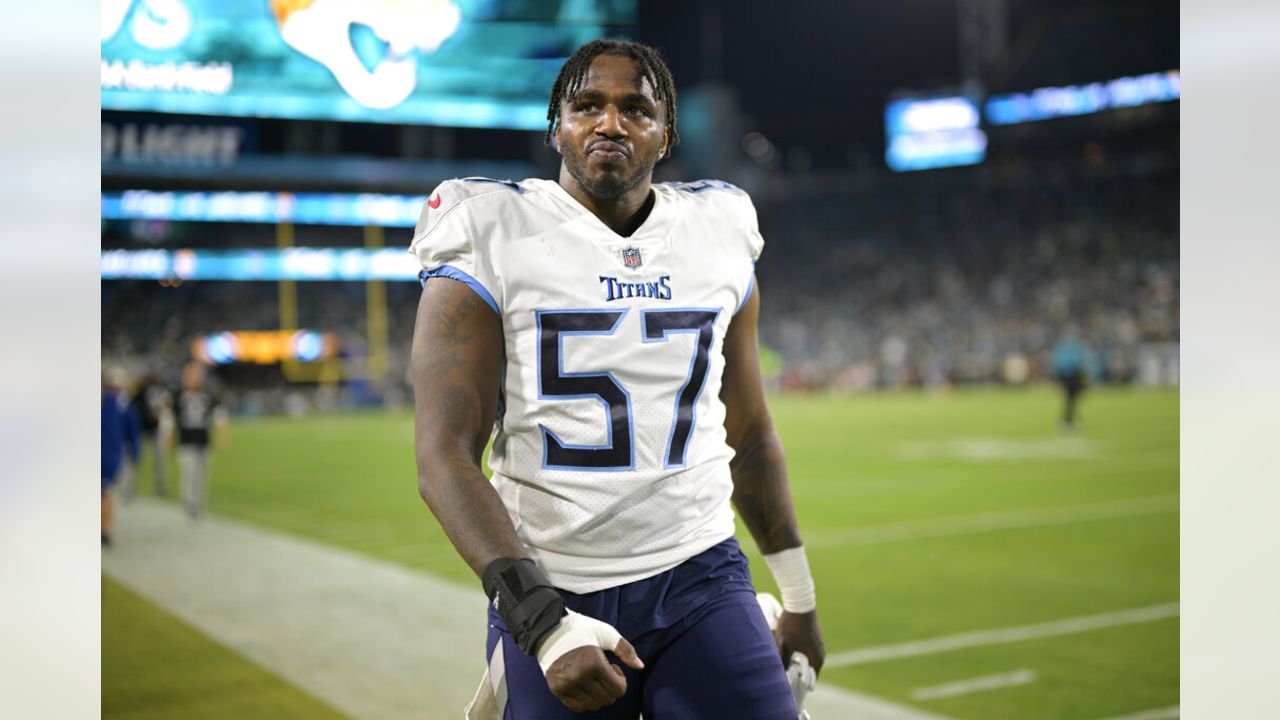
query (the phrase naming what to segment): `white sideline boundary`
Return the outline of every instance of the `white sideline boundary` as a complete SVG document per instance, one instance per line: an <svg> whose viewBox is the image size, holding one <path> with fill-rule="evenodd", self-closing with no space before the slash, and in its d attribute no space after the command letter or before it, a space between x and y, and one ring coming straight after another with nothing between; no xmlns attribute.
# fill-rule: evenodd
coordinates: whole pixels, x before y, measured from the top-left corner
<svg viewBox="0 0 1280 720"><path fill-rule="evenodd" d="M1032 528L1176 512L1179 508L1177 494L1075 505L943 517L929 520L812 531L805 534L805 546L809 549L860 546L977 534L1005 530Z"/></svg>
<svg viewBox="0 0 1280 720"><path fill-rule="evenodd" d="M1128 610L1066 619L1037 624L976 631L888 645L875 646L845 651L828 655L825 667L842 667L971 648L1079 633L1110 627L1155 621L1179 616L1179 603L1175 602Z"/></svg>
<svg viewBox="0 0 1280 720"><path fill-rule="evenodd" d="M223 644L350 717L370 720L460 718L484 670L485 598L479 589L326 545L212 515L192 524L177 506L144 497L118 505L114 545L102 554L103 573ZM815 720L946 720L941 716L820 682L805 704Z"/></svg>
<svg viewBox="0 0 1280 720"><path fill-rule="evenodd" d="M102 572L213 638L346 715L356 718L457 718L484 670L483 653L485 600L482 593L339 549L210 515L192 524L176 506L142 497L119 505L113 546L102 554Z"/></svg>

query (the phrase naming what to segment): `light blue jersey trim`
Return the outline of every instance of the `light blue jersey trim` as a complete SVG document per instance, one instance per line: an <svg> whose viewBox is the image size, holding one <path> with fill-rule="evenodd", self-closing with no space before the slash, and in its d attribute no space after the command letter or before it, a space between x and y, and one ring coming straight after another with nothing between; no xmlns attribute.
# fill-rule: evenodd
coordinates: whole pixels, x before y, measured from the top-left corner
<svg viewBox="0 0 1280 720"><path fill-rule="evenodd" d="M468 286L482 298L497 315L502 316L497 304L487 289L476 279L462 270L450 265L443 265L433 270L424 270L420 275L424 285L427 279L433 277L445 277L462 282Z"/></svg>

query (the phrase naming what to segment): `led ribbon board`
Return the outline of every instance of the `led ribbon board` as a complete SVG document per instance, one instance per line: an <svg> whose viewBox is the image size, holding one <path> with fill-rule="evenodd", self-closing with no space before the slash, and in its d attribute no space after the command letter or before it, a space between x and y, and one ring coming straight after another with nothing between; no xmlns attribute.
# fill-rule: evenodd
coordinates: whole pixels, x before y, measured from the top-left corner
<svg viewBox="0 0 1280 720"><path fill-rule="evenodd" d="M102 219L262 223L282 223L355 226L414 227L427 196L368 194L259 192L162 192L142 190L130 190L120 193L103 193L101 207Z"/></svg>
<svg viewBox="0 0 1280 720"><path fill-rule="evenodd" d="M988 121L993 125L1005 125L1095 113L1108 109L1130 107L1154 103L1167 102L1180 99L1180 71L1171 71L1119 78L1105 82L1059 87L1044 87L1029 92L993 95L987 100L985 108Z"/></svg>
<svg viewBox="0 0 1280 720"><path fill-rule="evenodd" d="M241 250L108 250L101 254L100 267L102 280L174 280L273 281L287 280L317 281L416 280L420 267L415 257L402 248L372 250L361 248L320 248L298 247L285 249Z"/></svg>
<svg viewBox="0 0 1280 720"><path fill-rule="evenodd" d="M546 98L561 64L580 45L597 37L625 35L636 19L634 0L599 3L495 3L484 0L103 0L101 6L101 101L103 109L239 116L343 120L536 130L546 128Z"/></svg>

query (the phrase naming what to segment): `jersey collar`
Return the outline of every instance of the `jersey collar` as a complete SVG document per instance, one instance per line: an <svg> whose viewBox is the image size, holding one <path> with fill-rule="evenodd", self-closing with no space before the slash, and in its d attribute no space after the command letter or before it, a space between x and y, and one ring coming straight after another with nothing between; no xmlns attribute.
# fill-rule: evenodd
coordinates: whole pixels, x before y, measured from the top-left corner
<svg viewBox="0 0 1280 720"><path fill-rule="evenodd" d="M625 237L618 234L572 196L557 182L549 180L539 180L538 184L543 186L558 200L563 204L571 215L582 220L602 232L611 243L632 243L637 244L659 241L667 237L674 222L676 214L675 204L664 187L655 183L651 184L651 191L654 195L654 203L647 218L632 235Z"/></svg>

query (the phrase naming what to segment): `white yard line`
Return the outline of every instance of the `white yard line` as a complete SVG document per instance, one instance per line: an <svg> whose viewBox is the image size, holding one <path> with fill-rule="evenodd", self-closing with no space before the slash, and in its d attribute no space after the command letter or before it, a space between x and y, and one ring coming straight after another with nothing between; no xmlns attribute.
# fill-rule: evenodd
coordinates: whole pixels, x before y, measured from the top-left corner
<svg viewBox="0 0 1280 720"><path fill-rule="evenodd" d="M1159 605L1116 612L1072 618L1038 624L983 630L894 644L869 647L835 653L827 656L825 667L842 667L984 646L1017 642L1034 639L1072 634L1117 626L1148 622L1177 617L1179 613L1179 603L1168 603Z"/></svg>
<svg viewBox="0 0 1280 720"><path fill-rule="evenodd" d="M806 548L835 548L968 535L1004 530L1030 528L1178 512L1178 495L1167 495L1124 500L1075 505L945 517L915 522L906 522L828 530L809 531L805 535Z"/></svg>
<svg viewBox="0 0 1280 720"><path fill-rule="evenodd" d="M917 688L911 694L912 699L922 701L953 697L966 694L1034 683L1038 676L1033 670L1021 669L1013 672L972 678L932 686Z"/></svg>
<svg viewBox="0 0 1280 720"><path fill-rule="evenodd" d="M981 464L1001 462L1055 461L1065 459L1087 459L1095 456L1095 443L1087 438L1077 436L1015 438L1003 437L958 437L935 441L915 441L900 443L890 450L897 458L908 461L925 461L948 460Z"/></svg>
<svg viewBox="0 0 1280 720"><path fill-rule="evenodd" d="M1174 706L1172 707L1148 710L1122 716L1117 716L1105 719L1108 720L1174 720L1180 717L1180 706Z"/></svg>
<svg viewBox="0 0 1280 720"><path fill-rule="evenodd" d="M478 586L460 584L327 545L212 516L192 525L174 505L139 497L119 508L113 547L103 553L102 572L206 634L353 719L458 719L484 671L485 599ZM871 720L940 720L940 716L822 683L805 704L816 720L856 717Z"/></svg>
<svg viewBox="0 0 1280 720"><path fill-rule="evenodd" d="M924 488L952 486L967 486L972 483L973 468L965 466L935 467L926 472L899 473L883 475L813 479L800 488L793 488L793 493L801 492L807 498L825 499L920 492ZM1177 466L1178 454L1166 451L1136 455L1112 456L1106 467L1078 468L1069 475L1071 481L1127 476L1141 470ZM1060 482L1063 478L1050 474L1038 474L1030 470L1017 477L1018 481L1026 482L1047 481Z"/></svg>
<svg viewBox="0 0 1280 720"><path fill-rule="evenodd" d="M814 720L949 720L946 716L930 713L871 696L844 689L819 680L815 690L807 697L804 706Z"/></svg>

